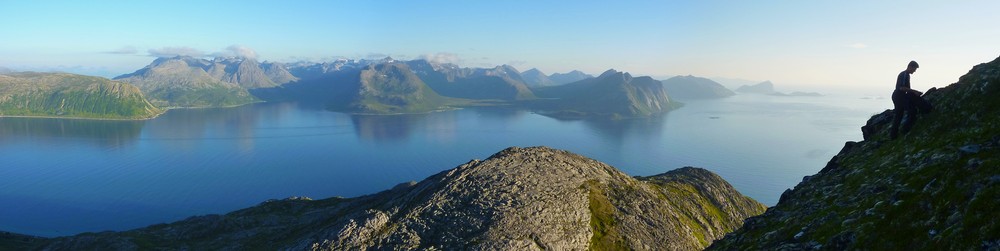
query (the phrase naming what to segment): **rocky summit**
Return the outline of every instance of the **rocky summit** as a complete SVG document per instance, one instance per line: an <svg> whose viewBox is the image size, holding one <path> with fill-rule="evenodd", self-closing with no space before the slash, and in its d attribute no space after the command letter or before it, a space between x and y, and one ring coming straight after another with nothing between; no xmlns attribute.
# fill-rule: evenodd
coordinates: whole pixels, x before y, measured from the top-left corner
<svg viewBox="0 0 1000 251"><path fill-rule="evenodd" d="M896 140L890 140L888 134L893 116L891 111L885 111L872 117L863 128L864 141L846 143L844 147L818 174L804 177L800 184L782 194L778 203L761 216L750 218L742 228L711 245L710 250L1000 250L1000 226L998 220L1000 205L1000 97L1000 59L975 66L956 83L940 89L929 90L923 97L934 105L933 111L919 116L915 126Z"/></svg>
<svg viewBox="0 0 1000 251"><path fill-rule="evenodd" d="M380 193L353 198L335 198L316 200L296 197L265 202L257 206L221 215L198 216L177 222L121 232L84 233L76 236L44 239L8 234L2 239L17 247L60 250L119 249L216 250L276 249L309 250L580 250L586 249L605 250L699 250L741 225L744 219L763 212L765 206L740 194L718 176L703 169L688 167L649 177L634 178L598 161L568 152L544 147L513 148L503 150L484 160L474 160L417 182L404 183Z"/></svg>

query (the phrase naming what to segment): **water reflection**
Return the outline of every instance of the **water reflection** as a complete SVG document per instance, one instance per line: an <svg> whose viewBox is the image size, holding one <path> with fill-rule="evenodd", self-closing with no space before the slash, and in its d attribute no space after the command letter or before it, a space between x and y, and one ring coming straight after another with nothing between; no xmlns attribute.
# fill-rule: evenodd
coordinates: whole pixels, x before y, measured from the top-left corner
<svg viewBox="0 0 1000 251"><path fill-rule="evenodd" d="M356 134L359 139L380 142L393 142L402 141L408 139L413 132L415 128L422 124L423 121L428 118L432 114L407 114L403 115L351 115L351 120L353 124Z"/></svg>
<svg viewBox="0 0 1000 251"><path fill-rule="evenodd" d="M477 108L471 108L476 114L492 120L510 121L511 120L520 119L524 116L529 113L528 111L512 107L479 107Z"/></svg>
<svg viewBox="0 0 1000 251"><path fill-rule="evenodd" d="M149 122L144 140L152 140L175 141L169 145L176 147L194 147L204 140L222 140L233 141L241 152L251 152L255 147L255 138L268 135L257 130L268 129L260 125L275 124L295 109L295 103L262 103L229 108L183 109L170 111L158 118Z"/></svg>
<svg viewBox="0 0 1000 251"><path fill-rule="evenodd" d="M666 115L647 118L623 119L591 119L583 120L583 124L595 131L599 135L606 140L613 141L621 144L627 138L636 137L658 139L661 133L666 120Z"/></svg>
<svg viewBox="0 0 1000 251"><path fill-rule="evenodd" d="M28 118L2 117L0 121L0 144L10 143L19 138L37 142L52 142L63 141L67 139L84 139L103 147L119 147L131 144L138 138L146 121L89 120L79 119Z"/></svg>

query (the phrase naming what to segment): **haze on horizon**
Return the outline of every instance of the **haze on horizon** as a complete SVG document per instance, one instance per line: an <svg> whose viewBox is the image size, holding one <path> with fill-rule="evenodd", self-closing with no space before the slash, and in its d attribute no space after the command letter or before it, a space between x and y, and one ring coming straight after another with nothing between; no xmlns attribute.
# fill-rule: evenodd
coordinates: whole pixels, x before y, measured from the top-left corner
<svg viewBox="0 0 1000 251"><path fill-rule="evenodd" d="M548 74L580 70L593 75L611 68L660 79L675 75L688 75L774 81L775 85L822 89L859 89L877 92L890 89L896 75L912 59L922 64L914 79L914 88L923 89L950 84L974 65L992 60L1000 54L1000 30L995 27L1000 20L993 12L1000 8L1000 1L933 2L929 1L815 1L711 2L633 1L609 3L602 1L571 2L537 1L470 2L462 1L326 1L304 2L240 1L180 1L158 2L111 1L91 2L63 1L0 2L0 28L4 42L0 46L0 66L18 70L61 71L110 77L138 70L158 56L184 55L201 56L245 56L268 62L327 61L338 58L369 59L390 56L401 60L422 58L469 67L491 67L507 63L522 71L537 68Z"/></svg>

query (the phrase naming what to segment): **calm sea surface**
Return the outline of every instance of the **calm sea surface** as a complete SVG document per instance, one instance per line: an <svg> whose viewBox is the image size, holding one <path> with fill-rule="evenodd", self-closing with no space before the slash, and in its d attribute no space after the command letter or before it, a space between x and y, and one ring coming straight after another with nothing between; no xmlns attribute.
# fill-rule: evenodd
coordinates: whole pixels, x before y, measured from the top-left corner
<svg viewBox="0 0 1000 251"><path fill-rule="evenodd" d="M567 150L605 162L631 175L653 175L684 166L702 167L718 173L742 193L772 206L783 191L799 182L802 176L814 174L849 140L861 140L860 126L873 114L888 108L891 101L852 97L782 97L755 95L741 95L719 100L688 101L684 107L659 118L611 121L595 120L563 121L527 112L490 108L477 108L418 115L360 116L331 112L290 103L264 103L233 108L172 110L151 121L106 121L59 119L0 118L0 230L44 236L58 236L109 230L123 230L182 219L195 215L224 213L257 204L268 199L305 196L316 199L337 196L350 197L382 191L402 182L419 180L474 159L482 159L509 146L547 146Z"/></svg>

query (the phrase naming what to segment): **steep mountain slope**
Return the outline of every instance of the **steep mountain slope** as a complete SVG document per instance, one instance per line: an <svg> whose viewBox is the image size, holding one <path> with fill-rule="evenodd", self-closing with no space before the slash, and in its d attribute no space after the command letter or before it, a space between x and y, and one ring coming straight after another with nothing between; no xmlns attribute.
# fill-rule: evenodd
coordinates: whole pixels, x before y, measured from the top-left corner
<svg viewBox="0 0 1000 251"><path fill-rule="evenodd" d="M533 88L538 87L552 86L556 84L546 75L542 72L536 68L533 68L526 71L520 73L521 77L523 78L526 85Z"/></svg>
<svg viewBox="0 0 1000 251"><path fill-rule="evenodd" d="M665 112L677 107L678 103L672 101L660 82L648 77L639 77L633 78L630 74L616 71L612 69L595 78L586 79L577 82L559 86L536 88L536 92L539 96L547 99L534 102L533 107L548 115L559 117L611 117L615 118L642 117Z"/></svg>
<svg viewBox="0 0 1000 251"><path fill-rule="evenodd" d="M682 100L687 99L705 99L729 97L735 95L735 93L716 82L706 78L697 77L688 75L690 76L678 76L662 81L663 84L667 91L673 98Z"/></svg>
<svg viewBox="0 0 1000 251"><path fill-rule="evenodd" d="M498 66L492 69L472 68L462 68L452 65L436 65L425 60L413 60L406 63L425 83L441 95L451 97L471 99L522 100L532 99L536 97L525 83L516 69L508 65Z"/></svg>
<svg viewBox="0 0 1000 251"><path fill-rule="evenodd" d="M46 116L117 119L135 119L152 118L163 112L151 104L137 87L124 83L103 78L63 73L45 73L23 72L0 75L0 116Z"/></svg>
<svg viewBox="0 0 1000 251"><path fill-rule="evenodd" d="M796 187L783 193L779 203L760 216L748 219L744 227L713 245L711 250L816 250L1000 250L1000 227L997 210L1000 206L1000 98L1000 58L991 62L975 66L957 82L944 88L928 90L924 97L934 104L934 112L921 116L910 132L895 140L889 140L887 131L892 121L891 110L873 116L863 128L864 142L850 142L817 174L805 177Z"/></svg>
<svg viewBox="0 0 1000 251"><path fill-rule="evenodd" d="M590 75L577 70L572 71L567 73L554 73L548 77L553 83L553 85L560 85L575 82L594 77Z"/></svg>
<svg viewBox="0 0 1000 251"><path fill-rule="evenodd" d="M260 66L263 70L265 75L276 85L281 85L300 80L291 73L284 64L271 62L265 62L260 64Z"/></svg>
<svg viewBox="0 0 1000 251"><path fill-rule="evenodd" d="M172 58L158 58L149 65L135 72L117 77L114 79L138 86L153 104L163 107L207 107L240 105L252 102L256 100L246 89L234 83L225 82L209 74L205 69L212 69L213 73L221 77L225 75L225 67L219 67L207 60L179 56Z"/></svg>
<svg viewBox="0 0 1000 251"><path fill-rule="evenodd" d="M123 232L105 232L42 240L16 236L20 246L35 245L50 249L229 249L398 250L404 249L465 250L579 250L588 248L598 250L643 249L698 250L740 225L743 219L764 211L763 205L741 195L717 175L699 168L682 168L659 175L636 179L598 161L564 151L540 147L508 148L484 160L475 160L432 176L418 183L405 183L376 194L353 198L333 198L315 201L300 197L266 202L258 206L222 215L197 216L182 221Z"/></svg>

